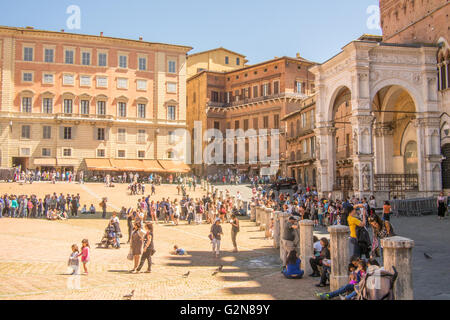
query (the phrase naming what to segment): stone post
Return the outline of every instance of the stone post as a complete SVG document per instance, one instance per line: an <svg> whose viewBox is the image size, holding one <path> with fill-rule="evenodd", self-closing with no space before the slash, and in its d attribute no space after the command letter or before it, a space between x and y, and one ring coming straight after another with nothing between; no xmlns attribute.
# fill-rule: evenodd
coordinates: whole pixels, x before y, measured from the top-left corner
<svg viewBox="0 0 450 320"><path fill-rule="evenodd" d="M266 211L264 225L265 234L265 238L270 239L271 235L270 227L271 221L271 217L272 219L274 210L271 208L267 208Z"/></svg>
<svg viewBox="0 0 450 320"><path fill-rule="evenodd" d="M300 230L300 249L301 269L304 270L305 274L309 274L313 271L308 260L314 256L314 251L313 232L314 222L310 220L303 220L299 222Z"/></svg>
<svg viewBox="0 0 450 320"><path fill-rule="evenodd" d="M259 226L261 222L261 213L264 207L265 209L265 207L260 205L256 207L256 225Z"/></svg>
<svg viewBox="0 0 450 320"><path fill-rule="evenodd" d="M349 256L349 236L350 230L348 226L336 225L338 226L332 226L328 228L330 235L330 245L331 263L330 286L330 291L334 291L347 284L348 282L348 265L350 257Z"/></svg>
<svg viewBox="0 0 450 320"><path fill-rule="evenodd" d="M274 212L274 227L273 238L273 242L274 248L279 248L280 246L280 216L281 212L277 211L278 212Z"/></svg>
<svg viewBox="0 0 450 320"><path fill-rule="evenodd" d="M383 248L384 267L386 271L394 273L393 266L398 271L398 277L394 285L394 294L395 300L414 300L413 289L412 266L412 250L414 246L414 240L402 237L396 236L394 237L386 238L381 240L381 244Z"/></svg>
<svg viewBox="0 0 450 320"><path fill-rule="evenodd" d="M265 207L263 208L262 209L260 215L260 220L259 229L260 231L264 231L266 227L265 223L267 219L267 209L270 209Z"/></svg>
<svg viewBox="0 0 450 320"><path fill-rule="evenodd" d="M253 203L251 203L250 206L250 220L251 222L255 222L256 220L256 205Z"/></svg>

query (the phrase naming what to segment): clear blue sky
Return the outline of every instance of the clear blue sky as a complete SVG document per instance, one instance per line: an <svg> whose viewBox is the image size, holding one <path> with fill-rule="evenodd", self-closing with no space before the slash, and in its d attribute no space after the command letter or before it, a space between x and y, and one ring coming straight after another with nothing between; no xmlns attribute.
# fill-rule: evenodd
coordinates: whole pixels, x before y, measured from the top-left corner
<svg viewBox="0 0 450 320"><path fill-rule="evenodd" d="M225 1L211 0L130 0L126 1L120 0L23 0L3 2L0 12L0 25L15 26L32 26L36 28L57 31L61 29L72 32L88 34L99 34L102 30L105 36L119 37L137 39L141 36L147 41L188 45L194 48L191 53L222 46L246 55L252 64L279 56L295 56L296 52L300 52L302 56L313 61L322 62L339 52L344 45L364 33L381 34L381 30L367 28L367 21L370 16L366 11L370 5L378 5L378 0L346 0L342 1L330 0L229 0ZM69 30L66 24L69 15L65 11L69 5L78 5L81 11L81 30Z"/></svg>

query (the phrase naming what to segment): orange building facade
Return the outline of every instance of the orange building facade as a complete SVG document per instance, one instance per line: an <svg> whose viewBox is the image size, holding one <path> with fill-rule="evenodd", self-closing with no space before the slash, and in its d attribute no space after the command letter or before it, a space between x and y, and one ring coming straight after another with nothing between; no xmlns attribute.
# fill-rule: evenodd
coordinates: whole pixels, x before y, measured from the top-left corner
<svg viewBox="0 0 450 320"><path fill-rule="evenodd" d="M141 40L133 40L96 36L37 30L30 28L0 27L1 98L0 115L1 167L19 166L32 169L56 169L76 171L85 166L85 159L154 160L184 160L184 155L174 153L171 146L173 142L172 131L186 127L186 54L191 47L146 42Z"/></svg>

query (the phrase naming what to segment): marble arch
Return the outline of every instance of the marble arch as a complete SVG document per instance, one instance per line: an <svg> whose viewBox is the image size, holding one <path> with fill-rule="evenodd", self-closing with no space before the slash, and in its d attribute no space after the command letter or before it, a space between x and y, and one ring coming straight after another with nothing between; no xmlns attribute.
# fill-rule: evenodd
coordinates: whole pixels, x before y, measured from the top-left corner
<svg viewBox="0 0 450 320"><path fill-rule="evenodd" d="M353 194L362 197L380 193L379 198L385 199L393 195L388 182L381 187L380 180L389 176L406 182L403 161L398 161L399 167L379 165L379 161L392 146L392 141L378 138L392 135L392 126L399 131L395 139L399 139L401 146L403 133L408 128L408 133L417 144L418 172L410 191L401 193L405 197L410 197L434 195L440 191L441 181L435 181L442 159L440 151L433 147L439 143L439 136L434 133L440 129L438 106L436 64L438 46L423 45L394 45L361 38L346 45L339 54L322 64L314 66L309 70L315 75L317 92L316 132L318 147L318 156L317 165L319 176L320 193L324 195L333 194L336 199L343 196L342 192L336 189L336 160L335 143L336 127L333 116L333 109L337 98L343 88L347 86L351 95L351 124L354 135L355 149L349 157L354 170ZM409 97L413 104L403 108L392 109L393 105L399 95ZM406 120L393 115L378 116L374 109L376 99L383 112L395 114L406 114L410 116ZM398 130L397 122L398 118L407 124Z"/></svg>

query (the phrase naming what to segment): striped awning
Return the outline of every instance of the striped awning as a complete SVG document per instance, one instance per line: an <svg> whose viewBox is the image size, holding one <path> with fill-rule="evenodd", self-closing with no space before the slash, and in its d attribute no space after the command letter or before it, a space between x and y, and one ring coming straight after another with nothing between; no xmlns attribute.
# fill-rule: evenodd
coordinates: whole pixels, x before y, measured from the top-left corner
<svg viewBox="0 0 450 320"><path fill-rule="evenodd" d="M171 173L187 173L191 170L189 166L183 162L182 161L164 160L158 160L158 161L163 168L164 172Z"/></svg>

